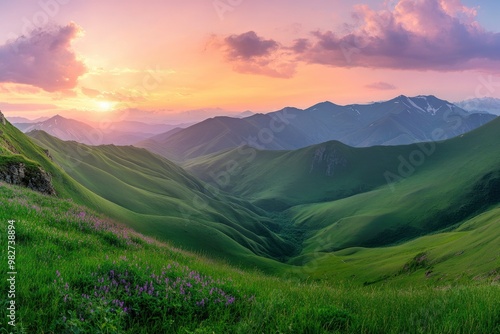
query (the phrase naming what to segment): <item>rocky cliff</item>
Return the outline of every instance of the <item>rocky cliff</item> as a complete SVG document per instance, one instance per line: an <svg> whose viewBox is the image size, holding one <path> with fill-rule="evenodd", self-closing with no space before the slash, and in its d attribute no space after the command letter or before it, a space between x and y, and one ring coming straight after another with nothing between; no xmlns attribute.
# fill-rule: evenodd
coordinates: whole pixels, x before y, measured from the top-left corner
<svg viewBox="0 0 500 334"><path fill-rule="evenodd" d="M333 144L326 144L315 150L314 154L310 169L310 174L315 170L319 170L324 171L325 175L329 176L333 176L338 169L345 168L347 165L347 160L343 153L339 150L333 147L329 147Z"/></svg>
<svg viewBox="0 0 500 334"><path fill-rule="evenodd" d="M12 144L12 140L9 135L11 126L0 110L0 182L4 182L15 185L26 187L44 194L55 195L56 192L53 186L50 174L45 171L38 163L28 159L23 155L18 152ZM44 152L48 155L50 153Z"/></svg>
<svg viewBox="0 0 500 334"><path fill-rule="evenodd" d="M6 119L1 111L0 112L0 124L5 125L6 125Z"/></svg>
<svg viewBox="0 0 500 334"><path fill-rule="evenodd" d="M23 186L42 193L50 195L55 195L56 193L51 181L51 176L44 170L40 167L36 166L28 166L22 162L4 162L0 167L0 181L15 185Z"/></svg>

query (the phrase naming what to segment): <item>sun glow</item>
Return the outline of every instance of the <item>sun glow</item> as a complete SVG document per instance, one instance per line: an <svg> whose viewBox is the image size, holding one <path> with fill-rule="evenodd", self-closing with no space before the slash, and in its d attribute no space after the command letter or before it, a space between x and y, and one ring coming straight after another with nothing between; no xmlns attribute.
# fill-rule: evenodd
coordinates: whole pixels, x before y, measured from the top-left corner
<svg viewBox="0 0 500 334"><path fill-rule="evenodd" d="M105 112L113 110L116 104L116 103L108 101L99 101L98 100L97 105L100 111Z"/></svg>

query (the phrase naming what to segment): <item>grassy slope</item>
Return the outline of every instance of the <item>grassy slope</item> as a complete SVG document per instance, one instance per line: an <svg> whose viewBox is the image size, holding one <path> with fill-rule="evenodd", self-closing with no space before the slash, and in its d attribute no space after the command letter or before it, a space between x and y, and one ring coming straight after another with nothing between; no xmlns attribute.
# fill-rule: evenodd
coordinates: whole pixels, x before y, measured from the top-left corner
<svg viewBox="0 0 500 334"><path fill-rule="evenodd" d="M0 226L2 231L7 231L7 220L16 219L16 267L18 272L16 284L17 332L44 333L78 332L99 333L150 333L157 332L180 333L194 332L201 333L407 333L500 333L500 290L497 284L488 281L464 286L454 286L399 288L372 285L365 287L344 283L340 284L303 282L267 276L254 272L237 270L225 264L179 250L139 235L70 201L40 195L28 190L0 184ZM144 283L154 287L160 294L139 292ZM0 328L11 330L6 323L6 309L2 306ZM7 252L6 238L0 238L1 253ZM8 291L7 280L0 280L1 291ZM126 282L134 282L130 287L133 292L129 297L125 288ZM167 275L169 283L155 279ZM121 274L115 285L111 280ZM182 281L185 294L178 288ZM115 304L116 300L123 302L122 306ZM201 299L206 299L203 305L198 304ZM470 225L482 223L478 220ZM343 258L347 254L336 254ZM190 288L188 282L197 288Z"/></svg>
<svg viewBox="0 0 500 334"><path fill-rule="evenodd" d="M352 148L339 142L333 141L293 151L261 151L245 147L199 158L188 161L183 166L197 176L207 182L216 183L213 176L217 176L229 169L233 171L229 184L222 186L225 190L250 200L256 204L271 210L279 210L301 204L319 202L338 199L369 190L384 184L386 180L383 174L390 167L397 167L398 162L397 157L407 152L408 148L404 146L390 147Z"/></svg>
<svg viewBox="0 0 500 334"><path fill-rule="evenodd" d="M6 125L0 124L0 155L5 157L15 155L22 156L29 164L33 164L41 167L51 175L53 184L59 198L71 198L77 203L91 207L97 210L101 210L113 215L118 215L124 211L116 205L93 193L70 177L67 173L53 162L44 150L23 133L8 122Z"/></svg>
<svg viewBox="0 0 500 334"><path fill-rule="evenodd" d="M388 187L384 175L385 170L398 175L399 155L407 160L415 152L422 151L418 145L356 149L333 142L291 152L257 151L251 161L245 155L233 150L193 160L186 167L209 182L208 171L227 171L227 161L236 161L241 169L232 175L226 189L268 207L285 208L293 203L318 202L291 207L282 215L284 220L290 219L294 226L294 233L302 233L303 245L302 254L289 263L303 266L299 271L313 277L353 279L361 283L389 277L405 278L397 273L419 253L427 252L427 260L419 272L418 280L426 282L443 279L452 281L462 276L469 279L479 276L498 275L500 221L496 218L499 212L495 207L500 203L500 152L497 147L500 131L500 120L495 120L482 128L460 137L437 144L435 152L425 157L425 161L407 178ZM325 175L325 165L311 169L314 153L323 147L346 159L350 168L339 168L333 176ZM424 274L429 270L433 271L428 281ZM367 192L357 188L361 185L367 185ZM400 243L392 247L381 247L395 243ZM338 200L330 200L338 197L346 197Z"/></svg>
<svg viewBox="0 0 500 334"><path fill-rule="evenodd" d="M458 284L475 280L493 279L500 281L500 208L495 208L465 222L458 228L448 232L432 234L411 240L394 246L374 248L352 247L336 251L327 251L334 240L335 235L322 231L309 241L302 254L290 262L301 267L297 270L308 275L312 278L319 278L331 281L342 280L349 280L360 284L385 283L395 286L403 286L424 284L431 286L442 284ZM405 269L405 265L414 263L415 267ZM414 260L423 256L420 262Z"/></svg>
<svg viewBox="0 0 500 334"><path fill-rule="evenodd" d="M425 155L419 145L357 149L348 147L337 142L331 142L291 152L254 151L254 155L244 154L235 150L206 157L189 162L187 168L207 181L228 169L228 161L238 164L224 189L248 199L266 208L282 209L295 205L289 211L290 217L298 227L310 230L328 229L321 232L334 234L336 245L329 245L334 249L358 245L373 246L388 244L402 239L428 233L457 223L500 201L500 152L497 147L500 130L500 118L473 132L455 139L437 143L433 154ZM386 171L396 176L402 159L409 161L417 154L425 157L422 163L416 166L409 177L396 184L387 187Z"/></svg>
<svg viewBox="0 0 500 334"><path fill-rule="evenodd" d="M113 216L127 222L138 231L174 242L184 247L225 257L242 264L253 266L260 263L264 268L279 267L278 263L273 264L263 258L255 256L282 258L292 250L293 246L280 238L265 227L264 223L271 224L268 218L259 214L257 209L247 203L219 194L213 194L206 190L203 183L194 178L172 163L143 149L128 147L105 146L91 147L72 142L64 142L41 132L34 132L30 134L43 146L49 149L54 158L73 178L96 194L127 210L122 214Z"/></svg>
<svg viewBox="0 0 500 334"><path fill-rule="evenodd" d="M302 254L289 262L303 267L291 271L302 276L351 279L354 274L358 283L371 282L387 276L405 281L404 275L395 276L404 265L420 252L427 250L430 263L442 269L434 270L436 279L448 274L455 279L460 268L445 251L448 238L457 238L454 230L450 235L440 234L415 240L393 248L362 249L354 248L324 256L325 251L329 252L361 243L374 237L381 227L390 228L392 222L401 223L397 218L387 219L387 212L404 212L409 215L427 213L431 216L434 211L424 207L429 203L424 201L421 207L415 205L416 200L421 201L422 194L428 194L429 181L434 188L441 181L446 194L439 193L434 195L456 197L461 191L461 183L452 189L448 186L455 177L445 172L429 180L424 170L434 173L427 163L413 177L397 185L395 193L386 188L382 188L338 201L297 207L287 211L293 218L297 228L318 231L305 242ZM47 137L42 139L56 146L50 147L57 160L66 161L67 167L73 166L72 171L77 178L81 172L82 182L95 187L96 192L107 190L110 180L127 181L114 184L108 188L121 189L107 194L117 196L113 200L126 200L131 191L137 191L136 198L146 195L153 189L153 197L148 197L146 209L151 213L155 209L154 196L159 192L166 203L164 190L172 191L181 203L189 199L192 193L185 194L186 189L202 188L200 183L167 161L153 156L143 150L105 146L96 149L72 143L65 143ZM176 239L177 245L190 246L195 239L198 243L193 248L228 257L234 262L246 266L256 266L267 271L287 273L290 268L277 262L257 257L248 250L253 248L254 252L264 254L274 247L275 243L263 238L252 244L244 233L236 233L231 229L224 229L225 225L202 220L205 216L199 213L192 213L187 226L185 217L179 215L179 206L172 205L169 218L124 211L115 216L121 218L137 230L162 237L168 234ZM467 278L497 270L493 261L486 262L480 255L487 249L495 249L496 239L490 240L485 233L477 235L475 231L456 234L465 249L471 249L471 268ZM474 140L465 141L474 148L492 140L485 134L493 131L475 133ZM101 182L92 184L92 179L85 180L86 173L82 171L83 166L91 166L94 174L104 173ZM461 159L448 148L441 153L451 155L443 157L443 162L459 163ZM492 160L483 159L482 169L477 169L479 174L486 173L496 161L491 155ZM493 228L498 225L492 215L481 223L481 228ZM74 157L87 157L91 162L83 161L75 164ZM237 220L247 221L246 215L234 216ZM279 155L283 152L260 152L264 154ZM218 205L217 201L212 201L209 209ZM463 168L464 175L469 174L470 168ZM136 202L139 210L144 201ZM432 196L428 201L437 206ZM339 143L333 143L334 149L338 149ZM259 230L260 226L256 224L251 228ZM427 281L419 274L418 280ZM360 210L359 201L365 203ZM478 240L485 240L478 247ZM427 265L421 269L427 271ZM45 135L38 133L39 138Z"/></svg>
<svg viewBox="0 0 500 334"><path fill-rule="evenodd" d="M434 154L427 158L423 165L417 167L414 174L398 183L337 201L295 207L289 211L298 226L319 230L318 235L332 234L329 245L322 245L327 249L337 249L358 245L373 246L391 243L402 239L440 230L460 223L465 219L473 216L500 202L500 152L496 146L499 135L500 119L462 137L439 143ZM309 243L313 248L314 238Z"/></svg>

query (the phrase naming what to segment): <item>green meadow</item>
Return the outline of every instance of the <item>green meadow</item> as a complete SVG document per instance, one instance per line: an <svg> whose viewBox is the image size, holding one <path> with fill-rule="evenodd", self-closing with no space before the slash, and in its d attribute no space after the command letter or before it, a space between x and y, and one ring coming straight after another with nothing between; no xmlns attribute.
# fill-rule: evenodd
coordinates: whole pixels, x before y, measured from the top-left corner
<svg viewBox="0 0 500 334"><path fill-rule="evenodd" d="M295 151L259 151L245 147L187 161L182 167L143 149L110 145L94 147L62 141L41 132L33 132L30 139L9 124L2 126L0 169L17 162L49 172L57 195L49 196L11 185L0 183L0 217L2 254L7 254L9 220L15 220L16 252L16 328L9 327L9 295L3 295L1 333L436 333L500 333L500 152L496 146L500 130L498 119L462 137L436 143L430 153L418 145L356 149L334 141ZM401 157L408 161L419 151L424 159L401 175ZM5 277L1 282L1 291L9 291L7 256L3 256ZM231 170L225 183L215 182L214 176Z"/></svg>
<svg viewBox="0 0 500 334"><path fill-rule="evenodd" d="M41 195L24 189L1 184L0 219L3 232L7 230L8 220L16 219L16 265L18 269L16 284L16 330L7 325L6 307L2 308L2 332L27 333L498 333L500 329L500 289L493 279L456 283L424 285L404 284L398 286L360 285L348 280L321 277L304 279L299 276L267 275L258 270L240 269L226 263L175 248L170 245L139 234L120 224L72 202ZM403 274L409 277L418 275L420 268L415 268ZM7 280L1 280L2 292L8 289ZM0 248L7 249L6 238L1 238Z"/></svg>

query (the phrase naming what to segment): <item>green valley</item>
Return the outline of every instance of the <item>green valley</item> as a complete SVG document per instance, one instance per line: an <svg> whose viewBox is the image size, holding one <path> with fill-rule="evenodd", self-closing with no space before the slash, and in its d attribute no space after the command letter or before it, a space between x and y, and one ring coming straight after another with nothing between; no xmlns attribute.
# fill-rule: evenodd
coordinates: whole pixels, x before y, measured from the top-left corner
<svg viewBox="0 0 500 334"><path fill-rule="evenodd" d="M195 332L246 332L375 333L427 332L434 333L468 333L476 329L490 333L500 330L499 280L500 276L500 200L499 195L500 153L494 144L499 134L500 121L496 120L466 135L442 142L388 147L353 148L334 141L293 151L264 151L243 147L185 161L183 168L143 149L110 145L94 147L60 140L39 131L30 133L31 139L7 124L2 127L2 161L15 161L47 171L51 175L56 195L45 195L2 183L1 224L15 219L19 264L26 272L19 276L20 329L29 332L99 332L104 333ZM183 282L182 294L197 284L211 287L190 292L189 301L176 294L154 295L152 291L177 288L164 283L165 279ZM44 320L30 311L41 303L48 305ZM125 282L109 290L96 284L106 282L111 287L115 278ZM219 291L221 295L213 300L211 291ZM136 284L132 294L125 285ZM37 291L32 284L39 284L45 288ZM84 259L78 266L71 265L79 258Z"/></svg>
<svg viewBox="0 0 500 334"><path fill-rule="evenodd" d="M500 334L500 19L500 1L473 0L149 1L89 1L40 0L34 1L0 1L0 164L0 334Z"/></svg>
<svg viewBox="0 0 500 334"><path fill-rule="evenodd" d="M251 270L242 270L199 254L189 253L141 235L115 222L70 201L42 195L25 189L2 184L0 188L0 225L5 231L9 220L15 219L18 276L16 290L16 332L43 333L85 332L100 333L268 333L278 331L282 333L399 333L406 332L447 333L497 333L500 325L500 288L491 280L479 280L475 283L414 286L403 280L400 287L377 285L364 286L324 275L317 271L319 280L307 281L270 276ZM384 266L383 250L372 253L375 257L371 267ZM330 259L320 259L332 269L345 273L346 269ZM0 328L7 329L8 311L3 306ZM8 291L7 279L0 282L1 291ZM417 276L409 268L402 276ZM470 223L469 228L479 227L480 221ZM3 250L8 246L3 237L0 241ZM348 256L347 252L336 256L342 258ZM352 254L353 260L363 256ZM483 235L493 232L484 230Z"/></svg>

